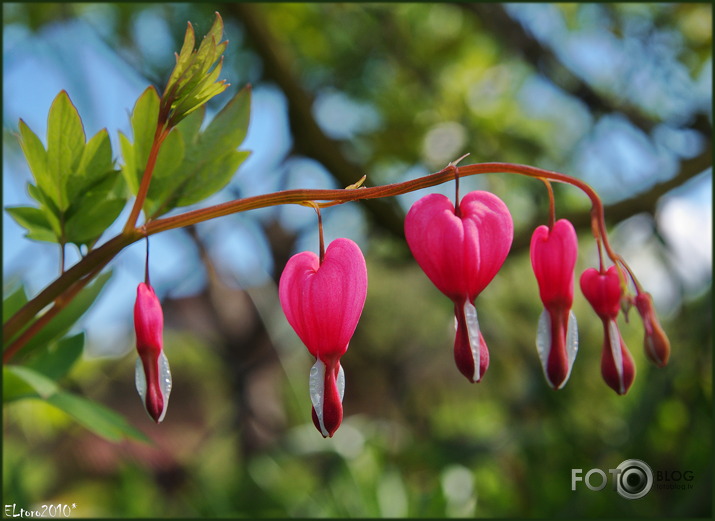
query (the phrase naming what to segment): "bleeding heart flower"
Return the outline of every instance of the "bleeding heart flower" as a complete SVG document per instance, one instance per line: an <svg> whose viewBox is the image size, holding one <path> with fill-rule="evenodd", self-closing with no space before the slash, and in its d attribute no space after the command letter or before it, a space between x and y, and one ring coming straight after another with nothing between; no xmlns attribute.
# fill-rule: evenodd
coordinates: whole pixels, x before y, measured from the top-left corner
<svg viewBox="0 0 715 521"><path fill-rule="evenodd" d="M658 320L653 304L652 298L649 293L639 293L635 299L636 307L643 321L645 330L644 345L646 354L649 359L659 367L665 366L668 362L670 354L670 343Z"/></svg>
<svg viewBox="0 0 715 521"><path fill-rule="evenodd" d="M616 321L620 308L622 289L616 266L611 266L604 274L593 268L586 269L580 279L581 288L584 295L603 322L605 338L601 362L602 375L607 384L620 395L625 394L633 382L635 375L635 367L633 359L622 338Z"/></svg>
<svg viewBox="0 0 715 521"><path fill-rule="evenodd" d="M310 372L310 386L314 424L324 437L332 437L342 421L342 400L344 392L344 373L339 360L346 351L363 309L367 290L367 272L364 258L358 246L352 240L341 238L334 241L328 246L322 264L317 255L311 252L302 252L295 255L288 261L279 281L279 298L286 318L311 353L317 360Z"/></svg>
<svg viewBox="0 0 715 521"><path fill-rule="evenodd" d="M139 283L137 290L137 296L134 308L134 320L136 335L136 347L139 357L136 362L135 375L136 388L149 415L158 423L162 421L166 413L171 387L171 375L167 358L163 352L163 342L162 338L163 324L163 314L160 302L151 286L145 283Z"/></svg>
<svg viewBox="0 0 715 521"><path fill-rule="evenodd" d="M540 296L545 308L540 317L536 343L543 370L548 383L555 389L561 389L569 378L578 349L578 335L576 319L572 311L574 270L578 251L577 236L572 224L568 220L562 219L555 223L551 229L546 226L539 226L532 235L530 251L532 266L539 286Z"/></svg>
<svg viewBox="0 0 715 521"><path fill-rule="evenodd" d="M507 207L496 195L482 191L473 191L463 198L456 209L446 196L439 194L427 195L413 204L405 219L405 233L407 242L417 262L434 285L455 303L456 333L454 348L455 361L460 371L472 382L480 381L489 364L489 352L479 328L476 309L473 302L499 271L509 251L513 237L513 223Z"/></svg>

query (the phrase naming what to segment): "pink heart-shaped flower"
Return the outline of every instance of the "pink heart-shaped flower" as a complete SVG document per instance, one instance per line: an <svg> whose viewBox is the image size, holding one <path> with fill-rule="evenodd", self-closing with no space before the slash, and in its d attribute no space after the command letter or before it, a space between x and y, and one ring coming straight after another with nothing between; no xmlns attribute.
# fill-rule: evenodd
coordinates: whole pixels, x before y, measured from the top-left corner
<svg viewBox="0 0 715 521"><path fill-rule="evenodd" d="M442 194L429 194L413 204L405 219L405 233L407 242L417 262L436 287L454 301L474 300L496 275L507 256L513 239L513 223L508 208L495 194L483 191L472 191L461 200L458 214L451 200Z"/></svg>
<svg viewBox="0 0 715 521"><path fill-rule="evenodd" d="M322 265L314 252L302 252L293 256L286 265L279 282L279 299L288 321L313 356L326 362L331 358L343 356L355 330L365 302L367 289L367 272L364 258L357 244L348 239L341 238L329 243Z"/></svg>
<svg viewBox="0 0 715 521"><path fill-rule="evenodd" d="M310 373L310 388L313 407L313 421L324 437L332 436L342 421L342 400L344 389L344 376L339 360L346 351L363 309L367 290L367 272L364 258L358 246L352 240L341 238L333 241L327 248L323 261L313 252L302 252L295 255L288 261L279 281L279 298L286 318L311 353L317 360Z"/></svg>
<svg viewBox="0 0 715 521"><path fill-rule="evenodd" d="M455 302L456 330L454 349L455 362L462 373L472 382L479 381L488 367L489 357L488 349L480 331L476 310L472 302L492 280L501 267L509 251L513 237L513 223L507 207L497 196L488 192L475 191L464 196L457 209L445 195L431 193L414 203L405 219L405 233L407 242L417 262L434 285Z"/></svg>

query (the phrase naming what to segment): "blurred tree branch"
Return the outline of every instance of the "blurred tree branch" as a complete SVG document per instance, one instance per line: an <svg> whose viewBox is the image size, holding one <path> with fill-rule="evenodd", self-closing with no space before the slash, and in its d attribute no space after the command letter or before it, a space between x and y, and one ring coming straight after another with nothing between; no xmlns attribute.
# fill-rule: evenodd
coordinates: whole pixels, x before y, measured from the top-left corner
<svg viewBox="0 0 715 521"><path fill-rule="evenodd" d="M523 59L557 86L584 102L592 113L598 115L619 112L625 116L637 127L648 134L659 122L655 120L636 107L598 92L574 74L568 67L564 65L554 52L543 45L526 31L520 23L512 18L502 4L486 3L459 3L458 5L466 12L476 16L480 21L483 29L492 33L502 46ZM707 118L697 118L692 128L709 136L713 130Z"/></svg>
<svg viewBox="0 0 715 521"><path fill-rule="evenodd" d="M318 161L344 186L352 185L365 174L364 167L348 159L341 151L341 143L326 135L316 121L312 113L313 99L302 87L291 66L292 61L288 50L275 40L265 22L265 18L256 5L242 3L232 3L225 6L230 14L242 23L253 46L262 59L266 77L276 82L287 98L291 130L294 141L294 150ZM404 214L395 201L390 199L365 201L365 207L372 218L378 225L398 237L402 237Z"/></svg>

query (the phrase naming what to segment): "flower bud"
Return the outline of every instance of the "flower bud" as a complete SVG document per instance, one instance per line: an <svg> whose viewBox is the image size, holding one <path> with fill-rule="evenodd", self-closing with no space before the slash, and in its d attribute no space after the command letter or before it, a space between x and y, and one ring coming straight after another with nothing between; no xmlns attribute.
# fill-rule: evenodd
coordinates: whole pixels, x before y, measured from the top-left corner
<svg viewBox="0 0 715 521"><path fill-rule="evenodd" d="M670 344L667 336L661 326L657 317L653 304L652 296L648 293L639 293L635 299L635 305L643 321L645 331L644 342L645 353L649 359L659 367L665 366L668 362L670 354Z"/></svg>
<svg viewBox="0 0 715 521"><path fill-rule="evenodd" d="M139 283L137 290L137 296L134 308L134 320L136 336L136 347L139 357L136 362L135 375L135 384L147 412L152 417L156 423L160 423L166 414L171 386L171 376L168 361L163 351L163 314L160 302L151 286L145 283Z"/></svg>

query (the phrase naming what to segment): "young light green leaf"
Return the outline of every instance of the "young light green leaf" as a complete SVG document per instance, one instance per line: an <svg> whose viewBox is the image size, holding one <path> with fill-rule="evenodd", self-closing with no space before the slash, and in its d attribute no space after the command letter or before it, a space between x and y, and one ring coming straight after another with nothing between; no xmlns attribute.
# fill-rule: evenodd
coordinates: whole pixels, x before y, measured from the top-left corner
<svg viewBox="0 0 715 521"><path fill-rule="evenodd" d="M16 222L27 230L26 237L34 240L48 242L58 242L57 234L53 228L45 212L39 208L26 206L19 206L17 207L9 207L5 209Z"/></svg>
<svg viewBox="0 0 715 521"><path fill-rule="evenodd" d="M75 172L85 145L85 134L79 114L70 99L66 91L61 91L51 105L48 120L47 141L47 166L49 182L47 187L38 181L40 188L53 199L60 211L64 211L70 203L67 193L67 182L71 175Z"/></svg>
<svg viewBox="0 0 715 521"><path fill-rule="evenodd" d="M27 367L57 382L67 374L82 355L85 341L85 334L82 332L78 334L64 338L54 343L37 350L36 354L26 363Z"/></svg>
<svg viewBox="0 0 715 521"><path fill-rule="evenodd" d="M188 115L211 98L226 89L228 85L224 80L216 82L221 66L216 64L226 48L227 42L220 42L223 31L223 21L217 12L216 17L212 26L200 44L198 50L194 51L195 37L191 24L188 25L181 51L176 60L176 64L170 76L162 97L161 110L162 115L167 118L169 126L173 127ZM209 73L215 65L216 69Z"/></svg>

